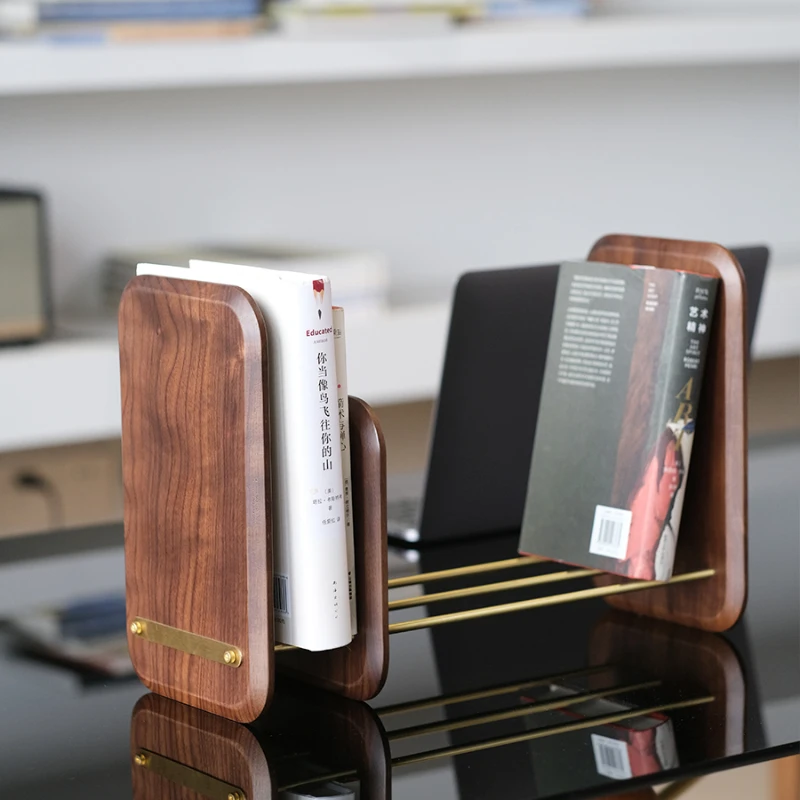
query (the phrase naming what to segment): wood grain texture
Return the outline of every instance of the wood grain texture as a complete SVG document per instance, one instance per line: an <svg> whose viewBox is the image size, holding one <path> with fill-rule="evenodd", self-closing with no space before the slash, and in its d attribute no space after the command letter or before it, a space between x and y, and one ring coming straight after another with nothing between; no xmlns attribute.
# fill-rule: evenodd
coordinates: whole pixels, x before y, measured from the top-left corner
<svg viewBox="0 0 800 800"><path fill-rule="evenodd" d="M361 799L366 800L387 800L391 795L391 756L388 739L379 718L368 705L286 681L288 685L276 692L273 705L257 720L248 727L156 695L147 695L138 701L132 714L130 749L134 800L195 800L199 795L136 764L133 757L143 749L177 762L243 790L248 800L265 800L280 796L280 788L314 777L318 783L320 775L350 773L357 777ZM304 786L310 789L313 780Z"/></svg>
<svg viewBox="0 0 800 800"><path fill-rule="evenodd" d="M386 456L384 438L377 417L367 404L357 398L349 397L352 471L354 530L356 561L357 634L347 647L322 652L284 651L277 654L278 670L355 700L368 700L379 692L386 678L389 658L388 629L388 581L386 515Z"/></svg>
<svg viewBox="0 0 800 800"><path fill-rule="evenodd" d="M772 767L773 771L773 800L800 800L800 755L794 755L775 761Z"/></svg>
<svg viewBox="0 0 800 800"><path fill-rule="evenodd" d="M144 749L165 757L241 789L249 800L268 800L276 793L269 762L256 736L244 726L208 713L150 693L137 702L132 715L130 740L133 800L197 800L198 794L133 763L136 753Z"/></svg>
<svg viewBox="0 0 800 800"><path fill-rule="evenodd" d="M237 669L144 640L129 632L129 646L136 673L151 691L236 720L251 721L268 705L273 685L272 591L268 591L272 569L269 428L265 328L260 312L247 294L235 287L144 276L133 279L123 294L119 315L127 617L138 616L238 646L243 651L243 662Z"/></svg>
<svg viewBox="0 0 800 800"><path fill-rule="evenodd" d="M693 272L720 278L709 351L706 364L674 570L675 575L705 568L714 568L718 573L711 579L608 598L608 602L618 608L711 631L725 631L737 621L745 607L747 580L747 445L745 366L746 342L746 303L744 278L734 255L718 244L618 235L610 235L595 243L588 260L627 264L638 264ZM604 576L598 583L612 582Z"/></svg>
<svg viewBox="0 0 800 800"><path fill-rule="evenodd" d="M713 633L662 621L648 619L612 610L594 626L589 639L589 664L593 666L607 664L629 669L647 678L652 677L693 693L707 693L715 698L712 702L692 709L692 722L687 732L676 730L676 736L686 733L691 734L691 739L677 742L683 753L691 752L692 760L706 760L741 754L745 746L746 704L746 686L743 671L737 655L729 643Z"/></svg>

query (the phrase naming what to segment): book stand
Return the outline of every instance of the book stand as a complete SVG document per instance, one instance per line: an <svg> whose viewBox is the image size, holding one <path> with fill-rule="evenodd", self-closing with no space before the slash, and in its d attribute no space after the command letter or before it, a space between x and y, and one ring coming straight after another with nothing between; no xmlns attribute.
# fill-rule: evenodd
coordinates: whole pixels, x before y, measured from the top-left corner
<svg viewBox="0 0 800 800"><path fill-rule="evenodd" d="M590 259L702 272L721 278L677 554L675 576L667 582L625 580L588 569L574 569L389 601L387 589L506 570L547 560L525 557L388 580L386 532L386 453L379 421L365 402L349 398L358 633L347 647L316 653L274 644L272 597L271 494L267 334L261 313L248 294L236 287L146 276L134 278L123 293L119 316L128 640L134 668L145 685L156 693L240 722L252 722L271 703L276 669L354 700L367 700L379 692L388 671L388 634L598 597L630 611L708 630L729 628L743 611L746 583L746 438L744 377L745 327L743 275L733 256L719 245L612 235L597 242ZM592 576L598 584L591 588L389 624L390 610Z"/></svg>

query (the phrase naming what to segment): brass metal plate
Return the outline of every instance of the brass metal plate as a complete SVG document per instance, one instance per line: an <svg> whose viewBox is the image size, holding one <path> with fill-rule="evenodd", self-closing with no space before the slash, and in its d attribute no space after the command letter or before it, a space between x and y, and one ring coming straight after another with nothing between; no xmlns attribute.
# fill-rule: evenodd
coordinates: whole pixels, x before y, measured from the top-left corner
<svg viewBox="0 0 800 800"><path fill-rule="evenodd" d="M188 766L148 750L140 749L133 758L136 765L178 785L191 790L211 800L247 800L245 793L241 788L234 786Z"/></svg>
<svg viewBox="0 0 800 800"><path fill-rule="evenodd" d="M134 635L147 641L168 647L231 667L239 667L243 659L242 651L237 646L219 641L147 619L135 617L130 626L130 630Z"/></svg>

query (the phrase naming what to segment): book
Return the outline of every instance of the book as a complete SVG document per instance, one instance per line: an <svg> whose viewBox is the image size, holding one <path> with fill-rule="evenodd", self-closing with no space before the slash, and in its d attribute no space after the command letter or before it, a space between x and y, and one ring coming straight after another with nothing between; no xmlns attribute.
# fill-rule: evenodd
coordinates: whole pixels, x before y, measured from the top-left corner
<svg viewBox="0 0 800 800"><path fill-rule="evenodd" d="M324 650L344 646L352 640L348 595L347 562L342 461L338 454L337 418L338 398L330 286L326 277L237 265L192 260L188 268L141 264L136 273L239 286L250 294L262 311L266 325L269 351L273 526L273 587L276 641L309 650Z"/></svg>
<svg viewBox="0 0 800 800"><path fill-rule="evenodd" d="M261 0L44 0L38 3L38 20L43 23L78 21L169 20L229 19L257 16L261 11Z"/></svg>
<svg viewBox="0 0 800 800"><path fill-rule="evenodd" d="M226 20L205 19L201 20L175 21L170 20L134 22L128 21L106 23L80 23L74 22L45 24L40 26L36 38L53 43L87 43L100 44L118 42L199 39L237 38L251 36L263 28L265 22L259 17L244 17ZM135 275L135 265L131 273ZM157 261L162 259L151 259Z"/></svg>
<svg viewBox="0 0 800 800"><path fill-rule="evenodd" d="M77 602L62 608L37 609L8 619L9 631L24 653L28 654L81 671L93 672L110 677L127 677L134 674L128 651L126 631L125 600L122 595L96 598Z"/></svg>
<svg viewBox="0 0 800 800"><path fill-rule="evenodd" d="M665 580L671 578L717 288L717 279L686 272L600 263L566 263L560 268L519 548L519 552L638 579Z"/></svg>
<svg viewBox="0 0 800 800"><path fill-rule="evenodd" d="M355 571L355 551L352 506L352 480L347 377L346 354L345 319L344 309L339 306L333 306L333 331L338 387L338 424L342 466L344 498L344 509L348 570L348 588L351 622L351 632L354 636L357 631L357 617Z"/></svg>

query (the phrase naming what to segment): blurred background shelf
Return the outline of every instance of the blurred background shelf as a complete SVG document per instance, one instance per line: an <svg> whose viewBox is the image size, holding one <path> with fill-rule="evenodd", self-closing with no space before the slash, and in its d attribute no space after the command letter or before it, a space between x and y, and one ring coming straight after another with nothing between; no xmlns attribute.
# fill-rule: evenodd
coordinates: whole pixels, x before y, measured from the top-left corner
<svg viewBox="0 0 800 800"><path fill-rule="evenodd" d="M0 351L0 386L17 387L14 391L0 393L0 419L14 419L16 424L0 426L0 452L21 450L116 438L120 435L119 374L116 335L109 331L102 335L77 337ZM348 328L348 367L351 392L378 407L434 399L438 391L450 310L448 302L399 306L370 322L362 321ZM770 274L765 291L754 348L754 358L767 359L800 353L800 321L792 299L800 295L800 269L777 268Z"/></svg>
<svg viewBox="0 0 800 800"><path fill-rule="evenodd" d="M116 438L120 436L120 409L118 356L115 332L108 331L100 336L83 336L0 350L0 387L16 387L11 391L0 392L0 419L14 420L14 425L0 425L0 452L22 450ZM448 303L401 307L374 320L351 325L348 329L348 367L350 391L376 405L410 402L433 397L437 389L449 314Z"/></svg>
<svg viewBox="0 0 800 800"><path fill-rule="evenodd" d="M390 39L378 41L308 41L284 38L275 34L238 41L59 46L43 43L5 43L0 46L0 95L16 95L259 85L481 75L599 69L719 64L778 63L800 59L800 13L752 14L731 16L615 17L552 22L475 24L449 34L415 39Z"/></svg>

